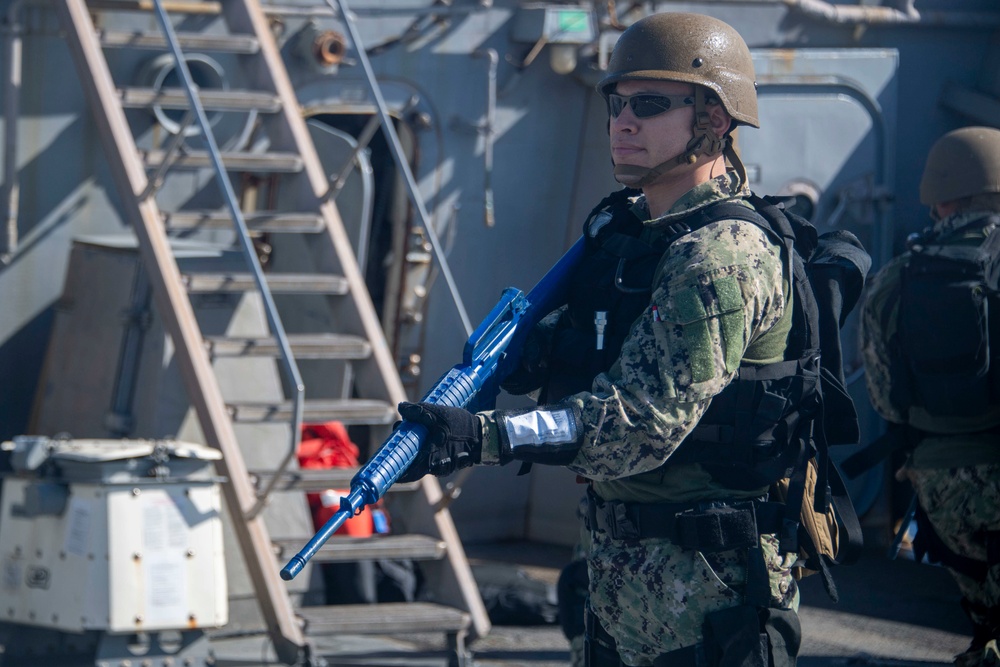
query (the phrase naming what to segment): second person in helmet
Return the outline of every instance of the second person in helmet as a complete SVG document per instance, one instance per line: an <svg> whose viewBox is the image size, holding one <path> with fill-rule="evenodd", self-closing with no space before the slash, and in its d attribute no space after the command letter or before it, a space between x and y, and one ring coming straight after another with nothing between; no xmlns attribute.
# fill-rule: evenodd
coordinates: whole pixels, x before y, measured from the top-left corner
<svg viewBox="0 0 1000 667"><path fill-rule="evenodd" d="M626 186L599 202L583 225L587 247L566 305L543 322L543 353L533 375L516 383L520 391L542 388L542 404L530 410L476 412L424 403L399 405L402 418L426 425L429 435L404 481L429 473L442 476L473 464L499 465L513 461L566 466L589 482L586 524L591 532L586 661L591 666L792 665L799 646L798 591L789 569L796 555L779 550L775 522L754 513L769 484L754 474L755 451L764 458L783 456L809 420L796 418L796 399L768 381L793 379L798 356L788 356L792 313L788 249L754 212L744 172L729 138L736 124L758 125L754 73L748 48L733 27L707 16L666 12L641 19L622 33L599 91L608 103L610 146L616 178Z"/></svg>
<svg viewBox="0 0 1000 667"><path fill-rule="evenodd" d="M957 667L995 667L1000 664L1000 346L997 342L1000 326L1000 129L973 125L951 131L935 141L928 155L919 188L921 204L927 205L934 224L909 240L907 250L883 266L873 279L862 311L861 328L865 376L872 404L890 425L871 464L896 452L906 452L905 464L895 473L898 480L909 479L917 498L914 554L918 562L924 556L949 568L962 595L961 603L974 628L969 649L955 657Z"/></svg>

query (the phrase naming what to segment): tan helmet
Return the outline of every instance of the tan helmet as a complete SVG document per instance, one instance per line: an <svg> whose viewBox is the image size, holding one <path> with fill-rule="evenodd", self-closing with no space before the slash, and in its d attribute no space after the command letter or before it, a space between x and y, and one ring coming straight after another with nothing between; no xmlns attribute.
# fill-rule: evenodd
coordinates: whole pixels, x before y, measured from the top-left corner
<svg viewBox="0 0 1000 667"><path fill-rule="evenodd" d="M1000 192L1000 130L994 128L973 126L951 131L937 140L930 150L920 185L920 202L928 206L982 194Z"/></svg>
<svg viewBox="0 0 1000 667"><path fill-rule="evenodd" d="M703 86L713 91L725 109L737 122L759 127L754 67L748 47L737 31L723 21L705 15L684 13L658 13L640 19L623 32L614 48L608 64L608 74L597 85L598 91L607 98L614 83L625 80L661 80L687 82Z"/></svg>

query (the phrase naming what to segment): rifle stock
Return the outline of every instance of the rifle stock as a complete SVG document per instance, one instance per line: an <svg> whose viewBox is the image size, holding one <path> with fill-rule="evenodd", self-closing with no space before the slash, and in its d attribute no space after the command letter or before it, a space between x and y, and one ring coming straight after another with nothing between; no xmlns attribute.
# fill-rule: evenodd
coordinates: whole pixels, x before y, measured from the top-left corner
<svg viewBox="0 0 1000 667"><path fill-rule="evenodd" d="M537 322L564 303L572 271L582 255L584 242L581 237L526 295L516 288L506 288L499 301L466 342L462 362L445 373L421 400L425 402L453 407L468 408L475 400L479 405L491 404L500 391L500 382L517 367L525 338ZM352 479L349 495L341 497L340 508L284 567L279 574L285 581L293 579L345 521L380 499L416 458L427 432L422 425L404 421L383 444L377 453Z"/></svg>

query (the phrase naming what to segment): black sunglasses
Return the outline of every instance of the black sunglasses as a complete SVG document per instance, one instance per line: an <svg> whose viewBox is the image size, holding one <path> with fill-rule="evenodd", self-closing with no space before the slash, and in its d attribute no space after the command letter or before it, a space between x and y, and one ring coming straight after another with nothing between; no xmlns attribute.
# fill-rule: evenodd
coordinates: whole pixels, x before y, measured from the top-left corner
<svg viewBox="0 0 1000 667"><path fill-rule="evenodd" d="M694 95L675 95L641 94L626 96L610 93L608 97L608 107L611 118L617 118L626 105L630 106L634 115L638 118L649 118L666 112L674 108L694 105Z"/></svg>

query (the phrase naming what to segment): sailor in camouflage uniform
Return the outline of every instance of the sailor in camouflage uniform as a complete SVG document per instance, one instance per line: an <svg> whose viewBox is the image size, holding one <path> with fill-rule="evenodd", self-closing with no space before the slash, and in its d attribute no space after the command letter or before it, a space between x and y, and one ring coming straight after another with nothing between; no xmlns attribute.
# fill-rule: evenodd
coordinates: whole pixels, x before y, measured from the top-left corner
<svg viewBox="0 0 1000 667"><path fill-rule="evenodd" d="M910 451L898 478L910 480L918 498L916 552L947 565L959 585L964 609L974 625L974 638L968 650L955 658L961 667L1000 664L997 646L1000 630L1000 369L997 275L1000 264L1000 129L969 126L942 136L930 151L920 187L920 201L931 208L933 226L909 242L909 250L888 263L874 278L862 314L863 355L870 398L877 411L891 423L883 454L894 448ZM968 271L956 277L940 265L918 261L927 256L945 258L953 265L971 256Z"/></svg>
<svg viewBox="0 0 1000 667"><path fill-rule="evenodd" d="M418 457L401 479L416 479L429 472L441 477L472 464L494 465L517 461L565 466L590 482L587 524L591 531L587 665L793 665L799 642L798 591L789 570L796 556L780 552L774 530L740 504L766 495L767 483L736 486L715 477L697 456L703 442L714 443L738 428L728 401L709 419L714 400L742 373L783 360L791 323L789 260L781 243L755 223L709 213L720 202L751 210L746 176L729 134L738 125L758 126L756 88L750 51L734 28L712 17L669 12L640 19L621 35L598 89L608 102L610 141L616 179L627 187L602 200L585 223L588 250L566 308L547 320L540 365L565 387L578 383L574 393L548 388L549 402L528 410L478 412L424 403L399 405L402 418L427 425L429 435Z"/></svg>

